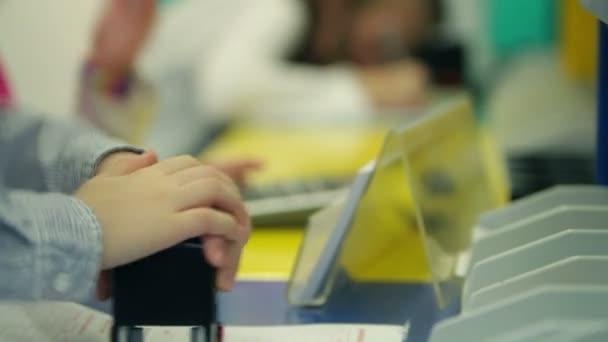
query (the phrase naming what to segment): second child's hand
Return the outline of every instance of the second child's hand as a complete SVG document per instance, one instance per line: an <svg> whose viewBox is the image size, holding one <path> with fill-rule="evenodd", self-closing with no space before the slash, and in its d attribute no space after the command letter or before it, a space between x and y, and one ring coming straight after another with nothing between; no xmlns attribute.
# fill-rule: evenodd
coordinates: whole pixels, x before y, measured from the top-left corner
<svg viewBox="0 0 608 342"><path fill-rule="evenodd" d="M115 75L123 75L130 71L140 51L144 45L151 31L155 21L157 8L156 0L110 0L97 25L93 39L93 44L91 48L90 59L93 64L105 72Z"/></svg>

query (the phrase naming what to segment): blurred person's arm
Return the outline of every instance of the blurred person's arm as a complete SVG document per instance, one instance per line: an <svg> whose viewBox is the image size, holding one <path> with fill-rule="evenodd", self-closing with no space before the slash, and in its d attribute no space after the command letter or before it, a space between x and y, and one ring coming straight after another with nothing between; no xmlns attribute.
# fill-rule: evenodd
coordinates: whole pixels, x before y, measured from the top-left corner
<svg viewBox="0 0 608 342"><path fill-rule="evenodd" d="M348 66L319 67L289 64L285 59L290 50L303 33L305 25L305 12L298 1L266 0L238 9L232 21L239 24L227 27L212 50L205 51L198 68L199 102L205 114L225 115L227 113L253 113L255 117L277 121L306 121L310 122L329 121L349 121L366 120L372 111L372 105L357 73Z"/></svg>
<svg viewBox="0 0 608 342"><path fill-rule="evenodd" d="M377 66L363 67L359 68L357 72L364 87L374 106L379 109L385 109L415 107L421 105L426 101L428 89L430 84L430 76L427 67L416 61L411 59L404 59L399 61Z"/></svg>
<svg viewBox="0 0 608 342"><path fill-rule="evenodd" d="M83 68L78 103L78 112L86 119L107 133L134 142L140 142L153 113L157 111L156 96L153 86L138 76L134 70L133 65L149 34L156 16L156 0L136 0L132 1L112 0L107 5L97 25L88 62Z"/></svg>
<svg viewBox="0 0 608 342"><path fill-rule="evenodd" d="M403 61L376 67L359 68L349 64L341 64L330 66L313 66L290 63L285 60L287 54L300 37L306 24L305 11L298 2L270 0L255 4L254 8L245 8L236 13L238 25L228 27L212 51L206 51L197 71L200 91L198 95L203 112L218 115L245 113L252 113L254 117L269 121L310 122L355 122L370 119L376 110L414 106L424 102L428 79L425 68L412 61Z"/></svg>

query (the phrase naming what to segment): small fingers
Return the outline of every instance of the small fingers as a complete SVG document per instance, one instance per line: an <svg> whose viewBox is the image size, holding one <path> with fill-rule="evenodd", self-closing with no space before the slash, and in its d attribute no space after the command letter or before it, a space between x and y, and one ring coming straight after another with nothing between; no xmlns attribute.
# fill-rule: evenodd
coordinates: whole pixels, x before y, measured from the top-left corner
<svg viewBox="0 0 608 342"><path fill-rule="evenodd" d="M204 239L203 251L206 258L209 263L217 268L223 267L226 262L228 251L228 241L223 238L219 236L205 236Z"/></svg>
<svg viewBox="0 0 608 342"><path fill-rule="evenodd" d="M239 225L236 220L232 216L221 211L209 208L194 208L180 213L176 215L177 224L183 231L183 235L181 240L185 240L189 238L211 235L221 237L228 240L239 240L240 236Z"/></svg>
<svg viewBox="0 0 608 342"><path fill-rule="evenodd" d="M237 219L239 223L244 224L248 223L249 217L244 204L241 199L240 194L232 182L228 183L210 178L200 180L185 186L182 191L176 194L176 205L179 210L186 210L198 207L213 207L224 211L232 215Z"/></svg>
<svg viewBox="0 0 608 342"><path fill-rule="evenodd" d="M225 260L224 265L218 269L217 279L216 280L218 288L225 291L229 291L233 288L238 270L243 246L235 242L228 242L227 245Z"/></svg>
<svg viewBox="0 0 608 342"><path fill-rule="evenodd" d="M215 168L201 165L180 170L172 175L177 181L178 185L183 186L190 184L203 179L211 178L215 178L219 180L228 183L232 183L229 177Z"/></svg>
<svg viewBox="0 0 608 342"><path fill-rule="evenodd" d="M168 175L193 167L200 166L202 163L195 158L191 156L185 155L166 159L151 167L163 173Z"/></svg>

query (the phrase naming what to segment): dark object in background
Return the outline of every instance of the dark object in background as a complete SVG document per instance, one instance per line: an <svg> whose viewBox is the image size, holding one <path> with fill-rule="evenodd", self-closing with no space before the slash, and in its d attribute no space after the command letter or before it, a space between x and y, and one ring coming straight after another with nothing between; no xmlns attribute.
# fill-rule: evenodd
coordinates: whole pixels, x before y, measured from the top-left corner
<svg viewBox="0 0 608 342"><path fill-rule="evenodd" d="M466 81L466 57L464 47L459 43L442 40L438 40L430 43L412 52L412 56L420 61L428 67L431 72L433 83L444 86L449 86L464 85Z"/></svg>
<svg viewBox="0 0 608 342"><path fill-rule="evenodd" d="M200 239L194 239L130 264L117 268L113 274L113 307L114 325L112 331L112 342L144 342L142 326L191 326L191 342L213 342L217 341L215 282L215 269L209 265L203 256Z"/></svg>
<svg viewBox="0 0 608 342"><path fill-rule="evenodd" d="M508 157L508 167L511 179L512 193L512 199L517 199L551 187L560 184L595 184L595 161L593 157L581 154L559 154L537 153L531 153Z"/></svg>

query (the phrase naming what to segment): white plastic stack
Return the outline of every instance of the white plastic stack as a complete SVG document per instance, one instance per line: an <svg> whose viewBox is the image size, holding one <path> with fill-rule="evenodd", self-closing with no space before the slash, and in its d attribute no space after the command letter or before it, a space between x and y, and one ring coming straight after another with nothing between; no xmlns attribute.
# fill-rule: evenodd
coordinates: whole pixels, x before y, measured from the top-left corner
<svg viewBox="0 0 608 342"><path fill-rule="evenodd" d="M473 246L471 260L462 295L462 313L457 317L441 322L435 326L431 338L431 342L510 341L563 341L608 342L608 188L592 186L560 186L515 202L510 206L483 215L478 222L479 238Z"/></svg>

